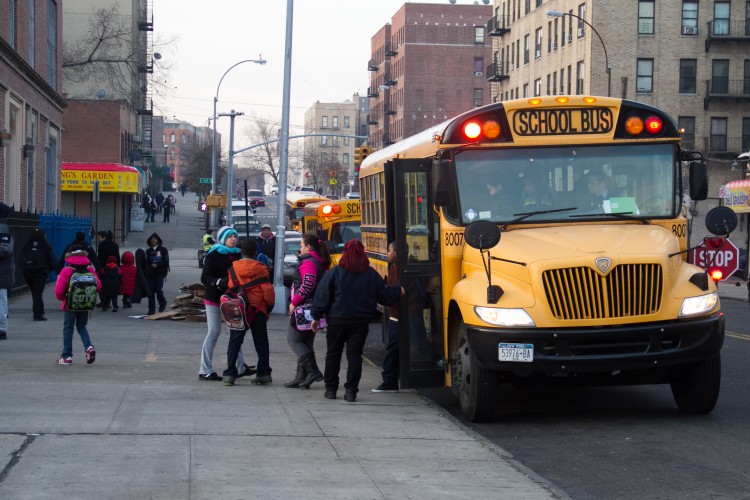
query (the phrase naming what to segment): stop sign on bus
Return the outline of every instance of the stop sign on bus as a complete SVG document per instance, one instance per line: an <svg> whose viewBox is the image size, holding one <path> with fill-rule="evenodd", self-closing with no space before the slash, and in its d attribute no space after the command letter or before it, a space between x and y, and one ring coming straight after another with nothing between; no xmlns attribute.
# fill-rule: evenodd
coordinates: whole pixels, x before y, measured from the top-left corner
<svg viewBox="0 0 750 500"><path fill-rule="evenodd" d="M707 248L703 247L696 249L691 252L691 262L703 268L710 267L709 272L713 269L719 269L722 273L722 282L735 273L739 268L739 249L731 240L725 239L719 248Z"/></svg>

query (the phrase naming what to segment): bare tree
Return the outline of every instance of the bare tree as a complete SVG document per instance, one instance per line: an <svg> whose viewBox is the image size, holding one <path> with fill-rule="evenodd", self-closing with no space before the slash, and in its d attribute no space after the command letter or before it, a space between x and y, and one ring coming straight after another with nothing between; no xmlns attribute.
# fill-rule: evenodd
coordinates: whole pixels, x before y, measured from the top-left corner
<svg viewBox="0 0 750 500"><path fill-rule="evenodd" d="M279 127L278 122L271 119L255 116L251 118L251 123L244 131L244 136L250 145L264 144L239 155L243 162L252 169L261 171L264 175L268 175L274 183L278 183L280 174L280 156ZM290 141L289 146L287 169L287 182L294 183L298 180L301 173L301 164L302 156L300 144Z"/></svg>
<svg viewBox="0 0 750 500"><path fill-rule="evenodd" d="M337 155L329 153L316 144L314 147L306 149L304 153L304 168L307 183L312 185L316 190L325 194L333 194L337 189L342 177L345 179L346 170L338 159ZM334 184L330 181L335 180Z"/></svg>
<svg viewBox="0 0 750 500"><path fill-rule="evenodd" d="M140 92L138 74L144 70L143 65L154 63L145 60L147 56L143 45L134 42L143 36L131 18L121 14L118 3L108 7L95 9L88 19L88 28L79 39L63 43L62 68L65 80L71 82L88 86L87 92L93 93L105 86L113 93L111 97L130 100ZM149 78L149 84L153 93L161 96L169 89L168 74L172 64L165 61L159 61L159 78ZM153 45L154 50L167 48L174 41L158 39Z"/></svg>
<svg viewBox="0 0 750 500"><path fill-rule="evenodd" d="M183 168L181 172L182 179L188 187L189 190L201 195L209 194L211 189L211 184L200 184L200 178L211 178L212 170L211 154L212 150L210 142L203 145L194 145L183 148ZM222 177L226 174L226 170L217 160L217 176ZM217 152L217 158L221 157L220 145L216 145L220 148Z"/></svg>

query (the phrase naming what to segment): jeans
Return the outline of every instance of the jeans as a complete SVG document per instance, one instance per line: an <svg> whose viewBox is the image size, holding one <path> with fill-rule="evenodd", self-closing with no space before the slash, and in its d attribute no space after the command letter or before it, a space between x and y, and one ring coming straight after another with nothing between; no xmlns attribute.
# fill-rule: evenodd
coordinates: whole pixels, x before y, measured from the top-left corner
<svg viewBox="0 0 750 500"><path fill-rule="evenodd" d="M387 341L383 363L382 378L384 383L398 383L400 370L399 359L399 323L389 318L387 328Z"/></svg>
<svg viewBox="0 0 750 500"><path fill-rule="evenodd" d="M155 299L158 300L160 313L166 308L167 302L164 296L163 289L165 278L165 276L159 275L152 275L148 277L148 281L151 293L148 297L148 314L155 314Z"/></svg>
<svg viewBox="0 0 750 500"><path fill-rule="evenodd" d="M45 287L47 275L38 273L24 273L23 275L31 294L33 306L32 304L33 316L35 318L39 318L45 316L45 309L43 299L43 294Z"/></svg>
<svg viewBox="0 0 750 500"><path fill-rule="evenodd" d="M257 376L261 376L270 375L272 371L270 365L270 346L267 331L267 317L261 313L257 313L250 327L255 349L258 355L257 372ZM237 367L237 359L246 334L247 330L230 330L230 338L227 351L228 367L223 373L224 375L238 376L241 366Z"/></svg>
<svg viewBox="0 0 750 500"><path fill-rule="evenodd" d="M85 349L92 345L88 331L86 327L89 315L89 311L76 312L66 310L64 313L63 346L62 357L72 357L72 340L74 327L76 328L80 336Z"/></svg>
<svg viewBox="0 0 750 500"><path fill-rule="evenodd" d="M201 364L199 374L206 375L213 373L212 361L213 353L220 335L222 322L219 307L206 304L205 307L206 311L208 331L204 341L202 349ZM242 369L245 363L244 355L241 350L238 351L236 366L238 370Z"/></svg>
<svg viewBox="0 0 750 500"><path fill-rule="evenodd" d="M348 363L346 389L355 393L357 392L362 370L362 358L363 348L368 334L369 320L364 320L358 323L332 324L329 319L327 330L327 350L324 375L324 380L326 388L338 388L340 365L343 349L346 344L346 355Z"/></svg>
<svg viewBox="0 0 750 500"><path fill-rule="evenodd" d="M0 332L7 332L8 323L7 319L8 307L8 289L0 289Z"/></svg>
<svg viewBox="0 0 750 500"><path fill-rule="evenodd" d="M287 335L287 341L294 354L299 358L300 358L314 351L313 347L316 335L316 333L311 331L299 331L293 326L289 325Z"/></svg>

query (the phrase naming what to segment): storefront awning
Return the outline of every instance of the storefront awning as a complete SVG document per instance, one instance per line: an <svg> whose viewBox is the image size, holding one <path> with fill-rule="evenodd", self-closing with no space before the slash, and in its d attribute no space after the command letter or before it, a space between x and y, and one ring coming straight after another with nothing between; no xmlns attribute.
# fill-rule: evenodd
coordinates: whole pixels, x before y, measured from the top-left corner
<svg viewBox="0 0 750 500"><path fill-rule="evenodd" d="M750 180L737 180L735 181L731 181L720 187L719 194L720 198L722 198L725 206L729 207L737 213L750 213Z"/></svg>
<svg viewBox="0 0 750 500"><path fill-rule="evenodd" d="M141 192L142 174L134 167L113 163L61 163L61 174L62 180L61 191L93 192L94 182L99 181L99 192L130 193L137 194Z"/></svg>

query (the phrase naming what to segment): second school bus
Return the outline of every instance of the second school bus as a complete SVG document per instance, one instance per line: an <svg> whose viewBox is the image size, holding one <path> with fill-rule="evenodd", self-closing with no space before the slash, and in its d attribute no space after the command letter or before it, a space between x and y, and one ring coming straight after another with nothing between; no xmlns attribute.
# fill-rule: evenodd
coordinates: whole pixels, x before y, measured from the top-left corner
<svg viewBox="0 0 750 500"><path fill-rule="evenodd" d="M361 240L360 228L361 222L360 200L328 200L305 205L303 213L303 232L315 234L328 245L331 256L332 265L336 265L343 251L344 245L351 239Z"/></svg>
<svg viewBox="0 0 750 500"><path fill-rule="evenodd" d="M716 285L703 269L687 263L687 221L683 201L685 185L692 200L706 199L707 168L700 153L682 149L676 123L660 109L633 101L591 96L556 96L506 101L477 108L368 156L361 168L362 238L373 265L385 275L387 243L396 241L399 278L408 292L399 305L400 370L402 388L446 384L458 396L463 414L472 421L491 419L498 403L501 382L524 386L541 383L581 385L669 384L678 407L688 413L709 413L718 399L721 375L720 352L725 331ZM717 227L729 226L722 213Z"/></svg>

